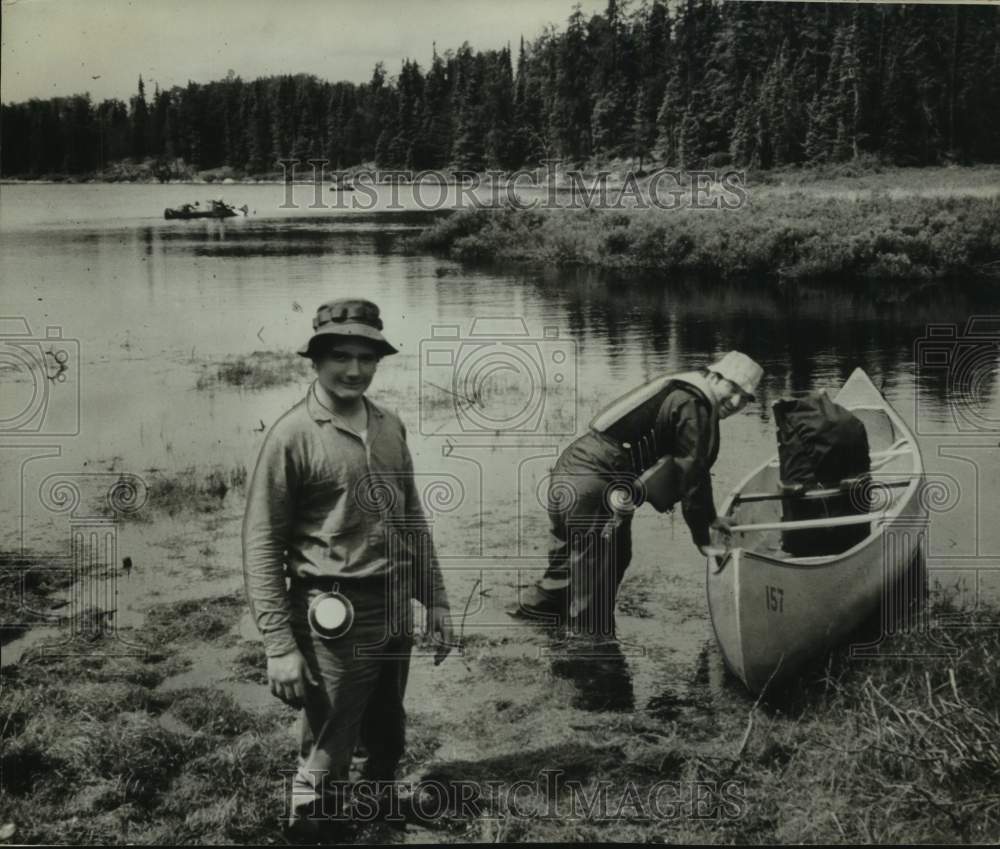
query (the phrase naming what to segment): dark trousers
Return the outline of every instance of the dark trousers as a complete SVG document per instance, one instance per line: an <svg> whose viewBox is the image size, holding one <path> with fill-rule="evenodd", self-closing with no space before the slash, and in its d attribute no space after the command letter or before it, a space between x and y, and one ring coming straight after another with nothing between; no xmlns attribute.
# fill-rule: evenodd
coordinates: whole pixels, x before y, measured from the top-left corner
<svg viewBox="0 0 1000 849"><path fill-rule="evenodd" d="M408 595L398 592L391 604L384 581L340 582L338 587L353 603L356 617L350 631L336 640L325 640L311 633L306 618L309 602L325 588L296 582L291 587L292 624L297 644L320 687L308 687L302 720L298 768L293 784L292 808L298 808L324 796L337 796L348 779L351 760L359 739L369 753L364 778L375 781L392 781L405 746L405 715L404 702L412 644Z"/></svg>
<svg viewBox="0 0 1000 849"><path fill-rule="evenodd" d="M608 501L609 492L617 485L630 484L634 479L630 456L625 449L599 434L588 433L578 439L565 450L553 468L548 491L548 511L550 526L550 541L547 570L542 578L522 596L521 608L531 615L556 616L560 624L576 632L599 639L612 638L615 632L614 611L619 587L632 557L631 517L626 518L606 535L605 529L612 514Z"/></svg>

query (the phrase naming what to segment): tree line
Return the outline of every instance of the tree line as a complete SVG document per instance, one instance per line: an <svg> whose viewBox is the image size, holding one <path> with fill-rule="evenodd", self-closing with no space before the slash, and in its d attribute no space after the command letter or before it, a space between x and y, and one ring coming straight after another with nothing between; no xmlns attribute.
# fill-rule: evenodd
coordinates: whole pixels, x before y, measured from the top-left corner
<svg viewBox="0 0 1000 849"><path fill-rule="evenodd" d="M516 169L554 159L585 165L627 157L641 169L649 159L680 168L731 165L758 168L844 161L868 154L896 164L1000 161L1000 7L782 3L723 3L716 1L609 0L605 12L587 17L576 5L563 29L550 28L517 48L475 51L468 45L434 54L428 68L406 59L395 78L378 62L368 83L328 82L303 74L243 80L232 72L223 80L147 92L142 77L129 104L115 98L95 104L87 94L2 105L0 168L4 176L90 173L125 159L170 163L182 160L197 171L225 167L250 175L275 171L278 159L326 159L334 169L374 162L380 168Z"/></svg>

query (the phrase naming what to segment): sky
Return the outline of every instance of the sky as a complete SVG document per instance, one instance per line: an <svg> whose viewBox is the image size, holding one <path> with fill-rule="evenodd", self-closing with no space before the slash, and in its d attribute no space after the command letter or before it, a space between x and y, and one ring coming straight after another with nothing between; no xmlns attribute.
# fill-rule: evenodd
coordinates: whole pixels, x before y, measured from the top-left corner
<svg viewBox="0 0 1000 849"><path fill-rule="evenodd" d="M468 41L475 49L498 48L510 42L515 51L521 34L531 41L550 23L563 30L575 0L276 0L1 0L0 101L9 102L89 92L95 101L115 97L125 100L135 93L140 73L150 95L156 82L163 88L224 78L230 69L245 80L270 74L306 72L331 81L367 82L376 61L383 60L390 75L397 73L404 57L428 66L435 40L440 52ZM585 15L603 10L607 0L581 0Z"/></svg>

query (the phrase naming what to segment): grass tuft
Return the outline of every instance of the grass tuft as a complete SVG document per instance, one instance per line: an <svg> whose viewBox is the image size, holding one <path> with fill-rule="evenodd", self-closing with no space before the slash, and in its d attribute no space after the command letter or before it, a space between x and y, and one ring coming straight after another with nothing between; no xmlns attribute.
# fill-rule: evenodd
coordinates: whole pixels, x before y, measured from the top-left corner
<svg viewBox="0 0 1000 849"><path fill-rule="evenodd" d="M209 688L195 688L174 693L169 709L172 714L188 726L198 732L230 738L249 732L264 730L262 721L257 716L238 705L230 694Z"/></svg>
<svg viewBox="0 0 1000 849"><path fill-rule="evenodd" d="M207 469L190 467L171 474L160 471L149 472L146 481L146 499L142 509L127 515L131 518L149 521L157 511L172 516L188 513L209 513L223 508L228 493L244 491L247 481L247 467L240 464L231 467L215 466Z"/></svg>
<svg viewBox="0 0 1000 849"><path fill-rule="evenodd" d="M296 354L258 351L246 356L232 359L206 367L198 379L196 386L198 390L208 390L223 387L233 387L241 389L257 390L286 385L301 381L310 375L308 361Z"/></svg>
<svg viewBox="0 0 1000 849"><path fill-rule="evenodd" d="M246 596L240 592L235 594L177 602L153 607L148 611L143 637L152 645L211 641L226 636L233 628L246 608Z"/></svg>

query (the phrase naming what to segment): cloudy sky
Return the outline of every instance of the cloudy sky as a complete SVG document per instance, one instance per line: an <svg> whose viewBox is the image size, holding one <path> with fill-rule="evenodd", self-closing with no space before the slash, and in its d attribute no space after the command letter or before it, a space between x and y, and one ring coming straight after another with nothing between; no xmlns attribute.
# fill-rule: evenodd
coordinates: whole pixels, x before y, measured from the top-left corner
<svg viewBox="0 0 1000 849"><path fill-rule="evenodd" d="M230 68L245 79L267 74L307 72L329 80L367 81L376 60L384 60L389 74L397 73L402 58L413 58L426 67L435 40L440 51L458 46L466 39L477 50L516 44L522 33L530 40L551 23L563 29L574 0L279 0L2 0L2 55L0 59L0 99L4 102L89 91L95 99L132 96L141 73L151 93L155 80L161 87L223 78ZM582 0L584 13L603 10L607 0Z"/></svg>

